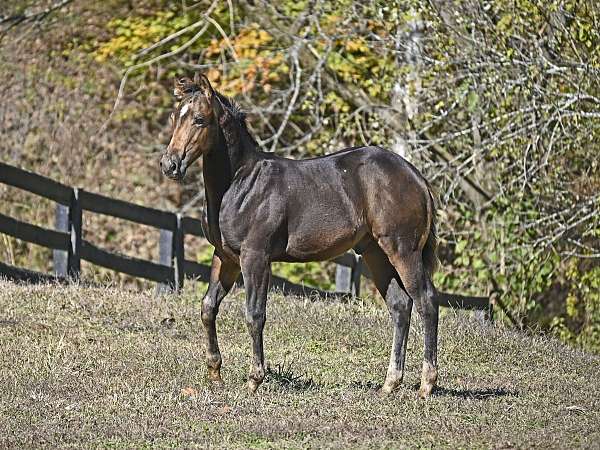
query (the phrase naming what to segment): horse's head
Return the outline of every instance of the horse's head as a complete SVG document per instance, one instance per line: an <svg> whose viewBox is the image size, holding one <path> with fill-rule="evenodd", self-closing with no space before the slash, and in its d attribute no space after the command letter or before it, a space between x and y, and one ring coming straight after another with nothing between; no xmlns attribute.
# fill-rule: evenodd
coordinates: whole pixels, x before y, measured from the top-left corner
<svg viewBox="0 0 600 450"><path fill-rule="evenodd" d="M196 74L193 80L186 78L180 78L175 80L174 94L179 102L170 117L173 133L169 145L161 158L160 163L163 174L172 179L179 180L183 178L188 167L201 156L211 150L216 144L219 134L218 115L219 105L215 92L211 86L209 81L204 75Z"/></svg>

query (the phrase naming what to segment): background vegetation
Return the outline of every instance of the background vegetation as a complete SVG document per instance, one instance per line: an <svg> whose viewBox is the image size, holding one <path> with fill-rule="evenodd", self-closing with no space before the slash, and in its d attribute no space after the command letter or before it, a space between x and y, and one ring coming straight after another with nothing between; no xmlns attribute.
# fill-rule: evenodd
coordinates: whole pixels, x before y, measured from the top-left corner
<svg viewBox="0 0 600 450"><path fill-rule="evenodd" d="M4 89L0 110L1 159L94 191L145 204L196 213L203 202L199 165L182 186L163 180L157 168L158 155L169 136L166 119L172 104L172 77L202 69L221 92L235 97L248 111L250 126L263 149L296 158L324 154L350 145L379 144L404 155L424 173L439 193L441 256L443 264L435 279L438 289L475 294L498 292L507 317L520 327L540 327L578 346L600 351L600 8L595 0L556 0L372 1L193 1L128 0L3 2L0 11L0 84ZM157 258L156 236L140 233L115 220L89 214L86 218L89 239L130 254ZM0 211L49 226L53 219L49 205L1 186ZM1 236L0 258L11 263L47 269L48 253ZM331 266L313 264L304 268L279 266L277 270L326 286L331 280ZM199 260L207 260L210 251L199 241L190 247Z"/></svg>

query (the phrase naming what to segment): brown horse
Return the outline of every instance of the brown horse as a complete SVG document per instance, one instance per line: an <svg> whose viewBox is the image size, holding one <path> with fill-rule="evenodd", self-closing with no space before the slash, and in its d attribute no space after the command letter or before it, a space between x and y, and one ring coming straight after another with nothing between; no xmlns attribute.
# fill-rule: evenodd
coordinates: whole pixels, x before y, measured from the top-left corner
<svg viewBox="0 0 600 450"><path fill-rule="evenodd" d="M398 387L402 380L408 332L413 301L424 322L425 335L423 368L419 395L424 397L430 394L437 380L437 346L438 306L430 277L436 262L435 214L434 203L428 183L414 167L400 156L378 147L349 148L323 157L301 160L292 160L259 151L245 124L245 117L237 106L212 88L207 78L197 73L193 81L187 78L175 80L175 95L179 102L171 116L173 136L160 162L164 175L177 180L183 178L188 167L200 156L204 157L203 170L207 207L207 238L215 248L208 291L202 301L202 320L206 331L208 376L212 381L222 383L220 372L221 362L215 323L220 303L242 271L246 292L246 321L252 341L253 355L248 384L251 393L256 390L265 377L263 342L267 295L273 261L302 262L330 259L352 248L363 257L371 272L376 286L388 305L394 329L389 367L382 392L389 393Z"/></svg>

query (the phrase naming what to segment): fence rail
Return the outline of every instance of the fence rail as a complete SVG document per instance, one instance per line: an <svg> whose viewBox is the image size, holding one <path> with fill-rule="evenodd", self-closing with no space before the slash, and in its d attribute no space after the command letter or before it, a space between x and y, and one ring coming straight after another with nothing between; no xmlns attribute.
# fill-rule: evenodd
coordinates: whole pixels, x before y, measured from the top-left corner
<svg viewBox="0 0 600 450"><path fill-rule="evenodd" d="M172 213L152 208L146 207L115 199L98 194L79 189L79 201L83 210L110 216L145 225L151 226L160 229L174 230L176 225L176 215Z"/></svg>
<svg viewBox="0 0 600 450"><path fill-rule="evenodd" d="M70 187L40 175L0 162L0 183L15 187L46 198L56 202L55 219L56 231L34 225L0 214L0 232L25 241L53 249L55 276L0 264L0 275L27 280L56 278L61 279L80 277L80 263L82 259L93 264L133 276L157 282L162 287L178 291L183 287L185 276L208 281L210 276L210 267L185 259L185 235L204 237L202 220L139 205ZM84 211L102 214L153 227L160 229L158 263L124 255L102 249L82 238ZM370 273L360 257L350 252L333 259L336 264L336 292L326 292L316 288L296 284L277 276L272 277L272 287L280 289L285 293L316 295L320 296L359 295L361 276L370 277ZM492 310L488 297L468 297L452 294L438 293L438 303L443 306L451 306L467 309Z"/></svg>
<svg viewBox="0 0 600 450"><path fill-rule="evenodd" d="M23 170L0 162L0 182L19 188L54 201L66 205L70 204L72 192L72 188L40 175Z"/></svg>
<svg viewBox="0 0 600 450"><path fill-rule="evenodd" d="M0 232L17 238L22 240L52 249L64 250L68 250L70 243L70 237L68 233L51 230L41 227L17 220L0 213Z"/></svg>

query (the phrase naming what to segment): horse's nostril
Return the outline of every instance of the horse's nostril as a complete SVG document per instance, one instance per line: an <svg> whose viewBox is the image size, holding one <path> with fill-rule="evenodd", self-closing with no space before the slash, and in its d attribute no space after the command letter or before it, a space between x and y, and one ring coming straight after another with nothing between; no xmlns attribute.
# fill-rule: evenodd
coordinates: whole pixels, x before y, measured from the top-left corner
<svg viewBox="0 0 600 450"><path fill-rule="evenodd" d="M175 173L177 168L177 165L173 160L170 165L170 172Z"/></svg>

